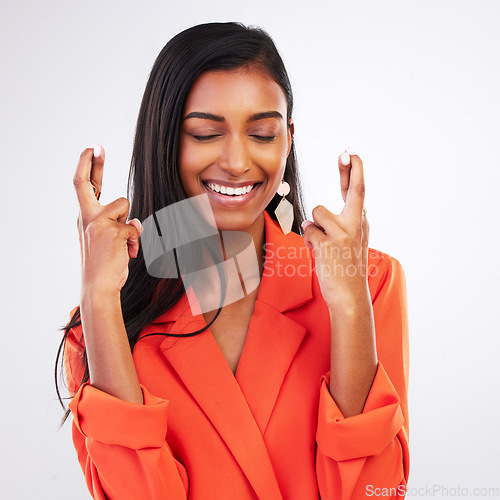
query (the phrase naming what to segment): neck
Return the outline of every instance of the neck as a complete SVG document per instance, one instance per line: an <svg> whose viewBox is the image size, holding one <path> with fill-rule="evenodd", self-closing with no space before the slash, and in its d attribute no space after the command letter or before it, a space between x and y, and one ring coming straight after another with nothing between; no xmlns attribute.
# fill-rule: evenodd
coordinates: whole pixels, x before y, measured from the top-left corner
<svg viewBox="0 0 500 500"><path fill-rule="evenodd" d="M264 265L265 257L264 247L265 241L265 217L263 212L256 220L252 226L250 231L248 231L251 235L253 240L257 257L257 261L259 266L260 275L262 275Z"/></svg>
<svg viewBox="0 0 500 500"><path fill-rule="evenodd" d="M255 275L254 261L253 263L254 256L247 252L244 252L244 247L238 248L238 253L239 255L238 262L240 282L243 287L245 281L253 284L252 289L255 287L255 279L257 279L259 284L264 270L265 258L265 252L264 248L265 240L265 216L262 212L254 221L251 225L242 230L243 231L250 235L253 241L259 272L258 276ZM247 261L242 257L247 256ZM230 253L234 256L234 252Z"/></svg>

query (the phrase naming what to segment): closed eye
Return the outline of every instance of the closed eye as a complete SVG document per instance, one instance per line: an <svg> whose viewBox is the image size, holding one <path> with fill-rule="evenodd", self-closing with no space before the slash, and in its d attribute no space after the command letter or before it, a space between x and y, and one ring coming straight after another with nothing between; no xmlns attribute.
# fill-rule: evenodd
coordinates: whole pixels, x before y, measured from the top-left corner
<svg viewBox="0 0 500 500"><path fill-rule="evenodd" d="M201 142L210 140L221 136L218 134L214 135L207 135L203 136L199 135L192 135L192 137L196 140Z"/></svg>
<svg viewBox="0 0 500 500"><path fill-rule="evenodd" d="M216 138L221 136L221 134L213 134L211 135L192 135L192 136L196 141L203 142L209 141ZM249 136L252 137L259 141L264 142L272 142L277 137L273 135L270 136L254 135Z"/></svg>
<svg viewBox="0 0 500 500"><path fill-rule="evenodd" d="M267 136L253 135L250 137L253 137L257 139L258 140L265 142L272 142L275 138L277 136Z"/></svg>

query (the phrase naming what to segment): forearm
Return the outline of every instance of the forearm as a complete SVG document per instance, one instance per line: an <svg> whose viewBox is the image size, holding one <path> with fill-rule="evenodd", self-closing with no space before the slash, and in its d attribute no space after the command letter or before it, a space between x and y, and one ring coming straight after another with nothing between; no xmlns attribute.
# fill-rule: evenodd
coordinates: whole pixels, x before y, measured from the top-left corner
<svg viewBox="0 0 500 500"><path fill-rule="evenodd" d="M115 294L106 293L95 290L86 289L82 291L80 304L81 318L89 368L90 382L93 386L109 394L126 401L134 403L143 404L143 397L133 359L123 319L119 292Z"/></svg>
<svg viewBox="0 0 500 500"><path fill-rule="evenodd" d="M370 295L367 288L366 292L335 306L329 306L331 329L331 359L330 392L342 413L346 417L361 413L374 378L378 363L376 351L375 331L373 313Z"/></svg>

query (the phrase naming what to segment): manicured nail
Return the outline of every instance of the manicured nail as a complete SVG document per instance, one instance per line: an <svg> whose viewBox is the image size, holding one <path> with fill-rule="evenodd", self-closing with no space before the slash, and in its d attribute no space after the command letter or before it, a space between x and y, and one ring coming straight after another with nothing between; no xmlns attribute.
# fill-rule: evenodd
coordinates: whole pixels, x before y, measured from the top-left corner
<svg viewBox="0 0 500 500"><path fill-rule="evenodd" d="M129 223L133 221L137 221L137 223L138 223L136 227L138 228L139 234L142 234L143 228L143 227L139 219L137 218L135 218L130 221L129 222Z"/></svg>
<svg viewBox="0 0 500 500"><path fill-rule="evenodd" d="M314 223L308 220L304 220L301 225L303 230L305 231L305 230L309 225L314 224Z"/></svg>
<svg viewBox="0 0 500 500"><path fill-rule="evenodd" d="M342 165L346 166L349 165L350 161L350 155L347 153L345 152L340 155L340 158Z"/></svg>
<svg viewBox="0 0 500 500"><path fill-rule="evenodd" d="M93 148L94 152L93 153L95 157L99 157L101 155L102 149L100 145L98 144L96 144Z"/></svg>

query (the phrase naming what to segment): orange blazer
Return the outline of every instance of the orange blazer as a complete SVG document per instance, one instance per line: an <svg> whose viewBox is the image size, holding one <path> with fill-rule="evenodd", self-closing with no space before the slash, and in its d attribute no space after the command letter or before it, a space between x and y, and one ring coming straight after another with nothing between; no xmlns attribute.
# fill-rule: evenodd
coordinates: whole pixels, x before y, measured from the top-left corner
<svg viewBox="0 0 500 500"><path fill-rule="evenodd" d="M70 331L65 348L65 370L71 401L73 442L90 492L95 499L242 500L314 500L365 499L378 493L386 498L403 496L409 471L407 393L408 375L408 326L405 276L400 264L394 257L370 248L368 253L369 285L373 305L378 358L378 368L362 414L344 418L329 392L330 344L330 319L314 270L313 256L300 235L292 232L285 236L276 222L265 211L266 258L265 267L247 337L236 374L232 372L209 330L190 338L152 336L138 341L133 356L144 397L144 405L123 401L86 383L80 386L82 374L80 363L82 336L81 325ZM185 293L179 302L143 330L143 334L157 332L188 333L207 325L202 315L192 315Z"/></svg>

